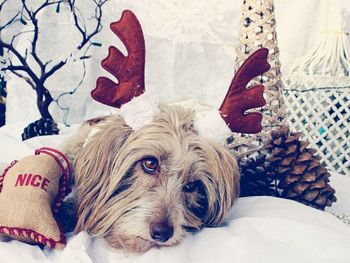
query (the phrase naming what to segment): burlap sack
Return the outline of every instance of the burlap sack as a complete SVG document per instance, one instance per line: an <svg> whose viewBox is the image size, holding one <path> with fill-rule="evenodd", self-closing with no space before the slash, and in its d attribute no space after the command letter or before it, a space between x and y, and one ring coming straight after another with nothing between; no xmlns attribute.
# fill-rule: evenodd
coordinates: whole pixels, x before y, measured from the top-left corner
<svg viewBox="0 0 350 263"><path fill-rule="evenodd" d="M52 248L64 248L66 241L65 237L54 217L65 196L70 190L69 186L71 178L71 172L69 164L67 160L63 154L51 148L43 148L36 151L35 155L26 157L19 161L14 161L3 173L0 178L0 233L25 242L34 243L40 243L48 246Z"/></svg>

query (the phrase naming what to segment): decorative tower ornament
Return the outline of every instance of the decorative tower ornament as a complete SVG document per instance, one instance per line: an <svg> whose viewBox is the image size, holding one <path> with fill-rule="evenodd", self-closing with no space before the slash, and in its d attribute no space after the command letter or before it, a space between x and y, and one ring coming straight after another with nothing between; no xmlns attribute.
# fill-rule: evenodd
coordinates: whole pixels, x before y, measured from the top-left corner
<svg viewBox="0 0 350 263"><path fill-rule="evenodd" d="M235 66L236 72L245 59L251 54L261 47L266 47L269 51L268 61L271 66L269 71L251 81L249 85L263 84L265 88L264 96L266 100L266 104L261 110L263 117L263 129L261 133L253 135L240 134L232 137L229 141L229 148L239 154L249 151L254 151L261 146L272 130L280 127L284 124L285 118L285 112L283 96L283 85L281 78L279 55L279 50L277 45L276 24L273 0L243 0L242 13L240 23L239 40L239 44L236 50L237 58L236 56Z"/></svg>
<svg viewBox="0 0 350 263"><path fill-rule="evenodd" d="M261 108L263 115L262 132L254 136L240 135L233 135L229 146L237 154L241 173L241 196L262 195L270 195L294 200L317 208L322 209L336 201L335 191L329 184L329 178L330 174L320 161L318 156L307 140L300 140L302 133L290 131L299 129L290 129L286 124L286 109L284 101L285 90L281 78L279 55L279 50L277 45L276 26L273 0L243 0L239 40L239 45L237 49L236 68L253 52L263 46L269 50L268 62L271 66L271 69L251 82L251 84L264 84L266 105ZM295 109L289 108L288 120L295 118ZM295 108L305 108L304 104L301 100ZM308 131L302 130L308 140Z"/></svg>

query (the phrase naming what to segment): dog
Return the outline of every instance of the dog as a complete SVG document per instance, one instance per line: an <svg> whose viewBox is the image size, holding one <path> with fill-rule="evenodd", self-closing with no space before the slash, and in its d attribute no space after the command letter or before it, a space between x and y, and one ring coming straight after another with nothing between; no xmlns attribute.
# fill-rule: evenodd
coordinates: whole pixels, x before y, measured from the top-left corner
<svg viewBox="0 0 350 263"><path fill-rule="evenodd" d="M206 227L217 227L233 205L239 194L239 173L237 163L233 155L224 146L200 136L194 126L194 112L181 107L160 105L160 113L150 122L134 132L120 115L115 115L88 122L83 126L68 147L68 154L74 158L77 212L76 232L85 231L94 236L103 237L111 247L131 252L142 253L154 247L173 246L180 243L185 237Z"/></svg>

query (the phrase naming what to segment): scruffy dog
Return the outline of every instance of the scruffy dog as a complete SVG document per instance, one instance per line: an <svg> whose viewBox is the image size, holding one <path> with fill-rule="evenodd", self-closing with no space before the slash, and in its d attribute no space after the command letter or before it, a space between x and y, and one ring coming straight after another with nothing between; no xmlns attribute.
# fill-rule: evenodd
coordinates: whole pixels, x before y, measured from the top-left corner
<svg viewBox="0 0 350 263"><path fill-rule="evenodd" d="M77 213L76 231L86 231L90 234L104 238L112 248L121 248L133 252L144 252L153 247L177 245L186 236L203 228L218 225L232 206L239 193L239 176L236 160L229 151L219 144L205 139L198 134L194 127L194 112L175 106L162 106L160 113L152 122L135 131L128 126L121 116L110 116L95 125L89 125L93 130L82 148L76 153L75 162Z"/></svg>

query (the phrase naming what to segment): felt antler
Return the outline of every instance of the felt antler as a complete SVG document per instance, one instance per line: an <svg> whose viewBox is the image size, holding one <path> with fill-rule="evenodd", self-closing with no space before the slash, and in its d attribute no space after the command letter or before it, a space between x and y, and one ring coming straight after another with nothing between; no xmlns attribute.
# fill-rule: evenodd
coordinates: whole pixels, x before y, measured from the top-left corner
<svg viewBox="0 0 350 263"><path fill-rule="evenodd" d="M245 110L264 106L266 102L263 96L264 89L264 85L258 85L247 89L247 86L250 80L257 76L262 74L270 69L270 66L267 61L268 49L264 48L261 48L248 57L248 58L242 65L237 72L231 83L231 84L224 100L220 108L221 115L232 132L249 133L257 133L261 131L262 127L261 123L263 114L256 112L245 114Z"/></svg>
<svg viewBox="0 0 350 263"><path fill-rule="evenodd" d="M97 101L107 105L119 108L124 104L130 101L134 97L141 95L145 91L144 84L145 51L145 42L141 26L135 15L130 10L125 10L122 14L121 20L110 24L110 29L118 36L125 46L128 52L126 57L120 50L113 46L109 47L109 52L107 57L101 63L103 68L115 76L118 80L118 84L111 80L105 77L100 77L97 79L96 88L91 92L91 96Z"/></svg>

